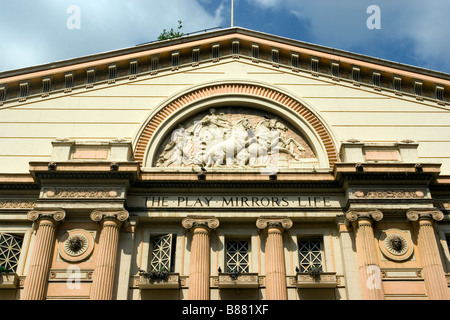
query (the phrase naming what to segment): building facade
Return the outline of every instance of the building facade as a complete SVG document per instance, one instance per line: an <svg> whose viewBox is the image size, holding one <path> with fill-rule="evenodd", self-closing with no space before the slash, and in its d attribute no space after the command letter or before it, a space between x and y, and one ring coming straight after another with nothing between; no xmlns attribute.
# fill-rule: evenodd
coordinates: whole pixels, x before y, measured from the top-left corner
<svg viewBox="0 0 450 320"><path fill-rule="evenodd" d="M231 28L105 53L0 73L0 255L0 298L19 300L70 299L119 300L269 300L450 299L450 239L450 75L239 28Z"/></svg>

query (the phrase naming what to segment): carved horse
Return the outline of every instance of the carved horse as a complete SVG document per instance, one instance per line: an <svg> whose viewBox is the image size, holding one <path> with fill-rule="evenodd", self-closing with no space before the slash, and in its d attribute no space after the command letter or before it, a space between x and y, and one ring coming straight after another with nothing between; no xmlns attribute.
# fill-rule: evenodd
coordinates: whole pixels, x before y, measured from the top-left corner
<svg viewBox="0 0 450 320"><path fill-rule="evenodd" d="M206 167L210 167L214 165L233 165L237 162L243 162L236 158L250 143L249 133L248 131L252 128L248 118L242 118L234 123L231 132L227 136L224 141L214 143L206 148L204 156L204 164Z"/></svg>

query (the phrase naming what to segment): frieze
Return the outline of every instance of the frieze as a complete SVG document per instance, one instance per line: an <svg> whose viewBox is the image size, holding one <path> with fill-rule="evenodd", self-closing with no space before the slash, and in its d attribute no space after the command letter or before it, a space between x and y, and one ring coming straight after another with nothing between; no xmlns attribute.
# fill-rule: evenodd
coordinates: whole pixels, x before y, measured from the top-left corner
<svg viewBox="0 0 450 320"><path fill-rule="evenodd" d="M389 189L359 189L352 192L351 196L352 198L367 199L418 199L425 198L427 194L426 190Z"/></svg>
<svg viewBox="0 0 450 320"><path fill-rule="evenodd" d="M89 187L79 188L73 188L66 187L62 188L44 188L42 194L41 198L50 198L54 199L69 198L117 198L122 197L123 193L121 189L115 188L99 188L95 187L87 188Z"/></svg>
<svg viewBox="0 0 450 320"><path fill-rule="evenodd" d="M0 200L0 209L31 209L36 207L37 206L37 202L33 200L13 199L9 199L11 200Z"/></svg>

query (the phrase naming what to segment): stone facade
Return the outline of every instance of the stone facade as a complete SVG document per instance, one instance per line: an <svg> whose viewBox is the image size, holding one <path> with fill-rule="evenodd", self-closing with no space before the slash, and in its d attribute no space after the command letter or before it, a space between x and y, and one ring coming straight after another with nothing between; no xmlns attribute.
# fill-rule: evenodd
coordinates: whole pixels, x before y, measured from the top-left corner
<svg viewBox="0 0 450 320"><path fill-rule="evenodd" d="M450 140L448 135L450 83L446 74L396 64L238 28L232 28L168 41L57 63L51 69L44 66L0 73L0 89L6 93L0 104L1 131L0 138L0 248L0 299L31 300L59 299L126 300L296 300L319 299L340 300L449 299L450 257L448 242L450 238ZM52 90L41 95L39 82L52 76ZM85 71L95 68L96 81L86 86ZM402 95L393 90L390 79L402 78ZM19 98L17 88L27 80L29 96ZM375 87L371 79L373 72L383 73L381 84ZM109 80L107 69L117 67L117 78ZM444 100L435 98L436 87L444 90ZM423 88L418 98L413 85L420 82ZM193 50L200 50L200 61L192 61ZM311 58L319 62L317 70L311 70ZM252 46L258 46L259 57L252 56ZM330 71L338 62L339 76Z"/></svg>

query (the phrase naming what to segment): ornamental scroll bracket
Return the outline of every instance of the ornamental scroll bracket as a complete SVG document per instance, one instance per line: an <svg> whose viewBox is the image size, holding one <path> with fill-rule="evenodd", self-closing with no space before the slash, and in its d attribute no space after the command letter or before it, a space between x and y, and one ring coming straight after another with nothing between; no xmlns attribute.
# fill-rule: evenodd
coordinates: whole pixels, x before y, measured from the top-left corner
<svg viewBox="0 0 450 320"><path fill-rule="evenodd" d="M35 209L28 212L27 216L28 220L32 221L36 221L40 219L46 219L53 220L57 222L64 220L66 213L63 209L50 209L46 210L46 209L39 210Z"/></svg>
<svg viewBox="0 0 450 320"><path fill-rule="evenodd" d="M380 210L360 211L351 210L347 212L345 216L346 220L346 224L351 224L354 226L357 221L361 219L364 219L372 221L379 221L383 218L383 214Z"/></svg>
<svg viewBox="0 0 450 320"><path fill-rule="evenodd" d="M291 228L293 224L292 220L286 217L261 217L257 219L256 224L257 228L263 230L264 230L271 227L281 228L282 229L287 230Z"/></svg>
<svg viewBox="0 0 450 320"><path fill-rule="evenodd" d="M417 221L421 219L425 219L439 221L443 220L444 216L443 212L437 209L425 210L423 210L409 209L406 214L408 220L413 222Z"/></svg>
<svg viewBox="0 0 450 320"><path fill-rule="evenodd" d="M211 230L218 228L218 227L220 223L218 219L214 217L207 217L187 216L189 217L183 219L182 221L182 225L184 228L189 230L196 227L204 227Z"/></svg>
<svg viewBox="0 0 450 320"><path fill-rule="evenodd" d="M128 211L123 209L121 210L116 210L112 209L108 210L100 210L98 209L91 212L90 216L93 221L99 222L106 219L111 219L116 220L120 222L122 222L126 221L129 217L129 213Z"/></svg>

